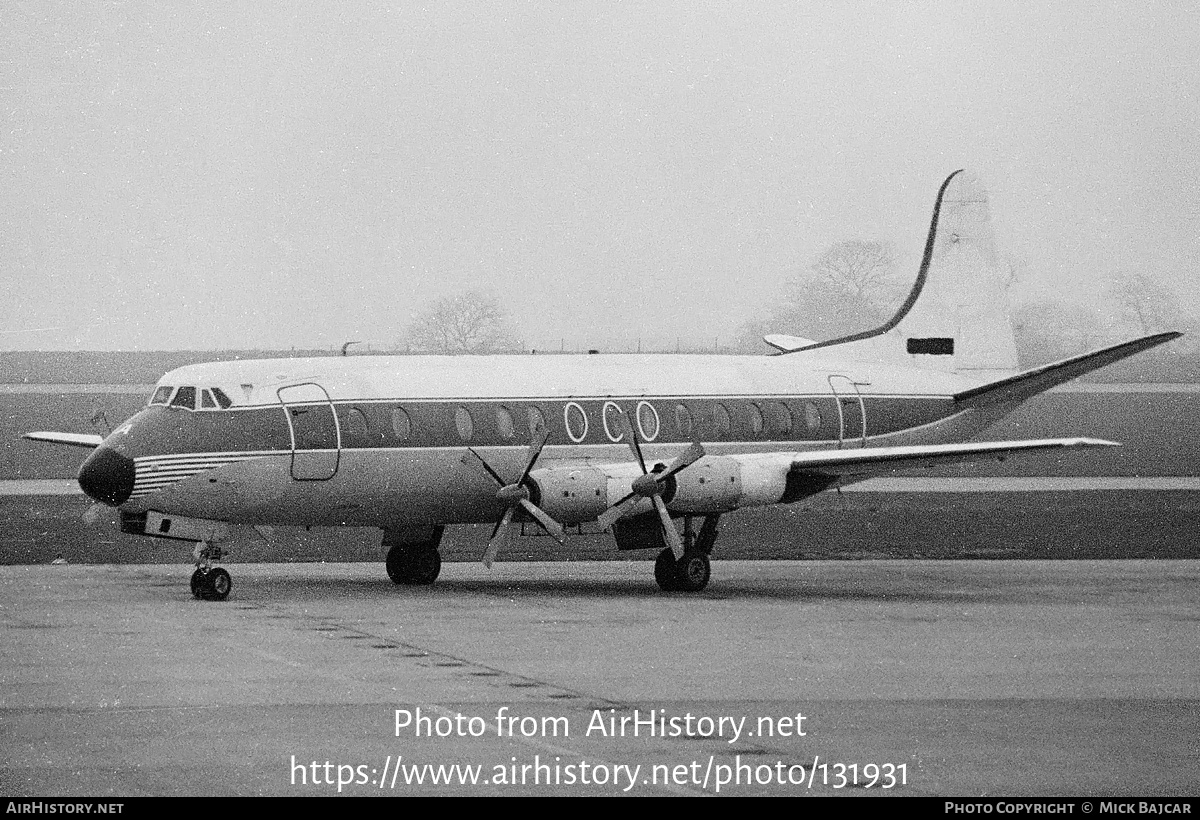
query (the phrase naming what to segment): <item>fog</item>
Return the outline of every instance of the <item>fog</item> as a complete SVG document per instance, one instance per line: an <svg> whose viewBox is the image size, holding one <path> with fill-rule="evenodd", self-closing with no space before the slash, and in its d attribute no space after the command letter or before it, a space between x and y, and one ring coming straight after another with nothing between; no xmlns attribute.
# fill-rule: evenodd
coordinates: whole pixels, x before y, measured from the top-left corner
<svg viewBox="0 0 1200 820"><path fill-rule="evenodd" d="M354 338L387 347L432 300L476 287L496 293L529 344L602 346L613 338L681 339L686 346L731 337L831 243L855 237L894 242L905 276L914 274L937 187L957 167L974 170L990 189L999 250L1025 265L1016 298L1097 301L1109 276L1132 271L1156 275L1193 308L1200 293L1200 8L1191 2L1128 4L1060 3L1029 9L1012 4L572 4L566 7L494 3L462 8L383 3L59 3L10 0L0 6L0 274L8 292L0 307L0 349L136 349L329 347Z"/></svg>

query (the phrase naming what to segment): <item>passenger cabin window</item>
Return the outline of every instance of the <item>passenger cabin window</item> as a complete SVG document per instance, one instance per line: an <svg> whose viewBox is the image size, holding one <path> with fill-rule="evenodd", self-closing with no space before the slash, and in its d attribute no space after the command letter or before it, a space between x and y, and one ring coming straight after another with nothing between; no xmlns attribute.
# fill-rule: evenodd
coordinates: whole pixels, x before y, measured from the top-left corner
<svg viewBox="0 0 1200 820"><path fill-rule="evenodd" d="M718 436L729 437L731 429L731 417L729 412L725 405L719 403L715 406L714 413Z"/></svg>
<svg viewBox="0 0 1200 820"><path fill-rule="evenodd" d="M804 406L805 423L807 428L810 432L814 432L820 428L822 422L822 418L819 410L813 402L806 402Z"/></svg>
<svg viewBox="0 0 1200 820"><path fill-rule="evenodd" d="M692 436L693 423L691 414L687 407L683 404L678 404L675 409L675 415L677 426L682 437L689 438Z"/></svg>
<svg viewBox="0 0 1200 820"><path fill-rule="evenodd" d="M750 426L750 431L753 436L758 436L762 434L764 426L764 420L762 412L757 404L751 403L748 407Z"/></svg>
<svg viewBox="0 0 1200 820"><path fill-rule="evenodd" d="M536 406L531 405L528 409L528 419L531 435L532 436L537 434L539 430L546 429L546 423L544 413Z"/></svg>
<svg viewBox="0 0 1200 820"><path fill-rule="evenodd" d="M496 409L495 417L498 431L501 437L507 440L512 440L515 436L515 429L513 417L510 412L506 407L501 406Z"/></svg>
<svg viewBox="0 0 1200 820"><path fill-rule="evenodd" d="M403 408L397 407L392 411L392 429L399 440L406 441L410 438L412 433L411 422L408 414Z"/></svg>
<svg viewBox="0 0 1200 820"><path fill-rule="evenodd" d="M346 415L346 431L350 436L365 439L369 434L369 425L365 415L359 408L351 408Z"/></svg>
<svg viewBox="0 0 1200 820"><path fill-rule="evenodd" d="M196 401L196 388L191 386L186 386L179 388L171 402L171 406L176 406L194 410Z"/></svg>
<svg viewBox="0 0 1200 820"><path fill-rule="evenodd" d="M149 403L153 405L159 404L166 405L174 389L172 386L160 386L155 391Z"/></svg>
<svg viewBox="0 0 1200 820"><path fill-rule="evenodd" d="M786 436L791 434L793 426L793 419L791 411L787 404L783 402L777 402L773 405L777 430L782 435Z"/></svg>
<svg viewBox="0 0 1200 820"><path fill-rule="evenodd" d="M466 442L472 440L474 429L474 423L471 415L467 408L461 406L456 409L455 416L456 427L459 436L462 441Z"/></svg>

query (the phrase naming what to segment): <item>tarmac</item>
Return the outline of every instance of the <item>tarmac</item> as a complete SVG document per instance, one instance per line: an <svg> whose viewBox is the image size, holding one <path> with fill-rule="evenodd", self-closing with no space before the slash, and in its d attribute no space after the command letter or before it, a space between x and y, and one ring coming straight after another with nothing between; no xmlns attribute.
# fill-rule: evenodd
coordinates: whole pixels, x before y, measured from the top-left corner
<svg viewBox="0 0 1200 820"><path fill-rule="evenodd" d="M727 795L1196 796L1200 788L1200 564L1193 560L1054 561L715 561L711 585L702 594L660 593L648 562L501 562L490 572L473 563L448 563L432 588L395 587L378 563L232 564L234 591L225 603L196 601L189 592L185 565L0 566L0 794L11 796L264 795Z"/></svg>

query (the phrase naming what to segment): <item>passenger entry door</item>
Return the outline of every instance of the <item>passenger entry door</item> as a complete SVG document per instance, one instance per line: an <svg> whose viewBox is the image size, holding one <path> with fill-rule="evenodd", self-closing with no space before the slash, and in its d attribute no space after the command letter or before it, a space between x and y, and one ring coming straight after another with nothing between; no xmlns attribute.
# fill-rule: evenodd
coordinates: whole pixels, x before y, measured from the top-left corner
<svg viewBox="0 0 1200 820"><path fill-rule="evenodd" d="M314 382L281 388L277 392L286 412L292 440L292 455L291 474L294 479L309 481L331 479L337 472L340 456L340 433L333 405L326 391Z"/></svg>
<svg viewBox="0 0 1200 820"><path fill-rule="evenodd" d="M859 384L846 375L835 374L828 377L832 392L836 400L839 423L839 448L848 447L862 447L866 445L867 425L865 402L859 390Z"/></svg>

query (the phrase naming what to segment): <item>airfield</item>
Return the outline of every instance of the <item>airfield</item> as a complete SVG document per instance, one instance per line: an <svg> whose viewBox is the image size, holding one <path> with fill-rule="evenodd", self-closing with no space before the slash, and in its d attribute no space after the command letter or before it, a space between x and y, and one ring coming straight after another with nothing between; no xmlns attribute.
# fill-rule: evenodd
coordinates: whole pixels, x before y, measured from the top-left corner
<svg viewBox="0 0 1200 820"><path fill-rule="evenodd" d="M718 794L963 795L1195 795L1200 788L1200 497L1195 442L1200 439L1200 391L1190 386L1084 386L1039 397L989 438L1087 434L1125 442L1099 459L1086 456L943 470L867 484L788 507L741 511L724 518L709 588L701 594L662 594L653 583L648 555L616 553L603 536L575 536L565 549L544 538L520 538L490 573L477 563L489 527L449 530L442 576L431 588L398 588L383 574L377 532L293 531L276 544L247 536L229 563L235 590L223 605L190 598L186 546L121 536L108 512L84 523L88 503L69 479L79 454L17 440L28 429L88 430L87 417L100 405L114 417L145 400L132 390L44 385L0 394L0 513L5 523L0 571L0 793L8 795L335 795L357 795ZM607 736L588 726L650 716L694 720L686 733ZM422 737L396 725L396 710L414 717L419 709L433 729L477 718L483 734ZM425 764L475 767L476 783L431 783ZM885 766L902 782L883 788ZM497 733L499 714L519 720Z"/></svg>

